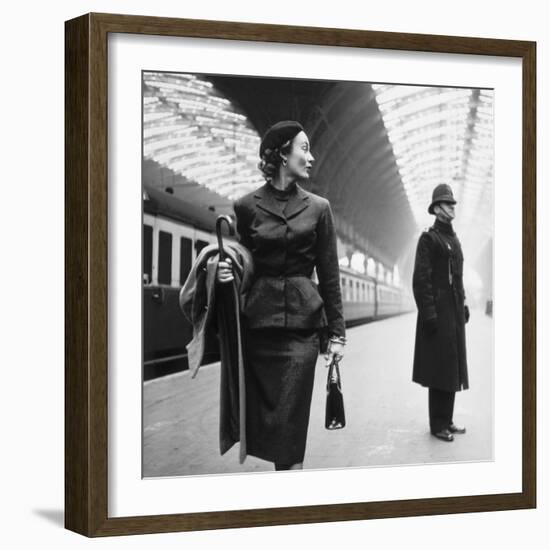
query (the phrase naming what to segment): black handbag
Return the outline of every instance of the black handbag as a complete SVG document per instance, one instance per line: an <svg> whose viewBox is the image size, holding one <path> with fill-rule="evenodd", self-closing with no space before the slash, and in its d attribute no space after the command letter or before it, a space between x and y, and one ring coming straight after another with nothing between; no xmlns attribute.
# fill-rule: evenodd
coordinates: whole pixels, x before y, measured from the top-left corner
<svg viewBox="0 0 550 550"><path fill-rule="evenodd" d="M341 385L341 379L338 362L333 358L329 366L329 370L327 378L327 396L326 401L325 428L331 430L344 428L346 424L343 397Z"/></svg>

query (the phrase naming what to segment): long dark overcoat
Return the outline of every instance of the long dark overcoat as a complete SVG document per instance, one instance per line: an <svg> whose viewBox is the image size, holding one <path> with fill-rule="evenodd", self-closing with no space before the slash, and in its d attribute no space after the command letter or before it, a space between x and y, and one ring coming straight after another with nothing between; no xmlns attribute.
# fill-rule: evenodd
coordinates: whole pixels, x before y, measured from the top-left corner
<svg viewBox="0 0 550 550"><path fill-rule="evenodd" d="M427 387L453 392L469 388L465 336L465 295L463 283L463 254L459 240L451 226L437 220L429 230L422 233L417 246L413 279L413 291L418 310L413 371L413 381ZM432 334L425 329L425 322L431 319L436 319L437 330Z"/></svg>

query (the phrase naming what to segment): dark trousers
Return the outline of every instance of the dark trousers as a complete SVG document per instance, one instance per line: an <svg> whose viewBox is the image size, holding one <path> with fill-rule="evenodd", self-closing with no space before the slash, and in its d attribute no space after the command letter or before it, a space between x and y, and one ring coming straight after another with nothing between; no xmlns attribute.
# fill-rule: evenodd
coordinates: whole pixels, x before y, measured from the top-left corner
<svg viewBox="0 0 550 550"><path fill-rule="evenodd" d="M433 434L449 427L452 422L455 398L455 392L450 392L433 388L429 388L429 411L430 429Z"/></svg>

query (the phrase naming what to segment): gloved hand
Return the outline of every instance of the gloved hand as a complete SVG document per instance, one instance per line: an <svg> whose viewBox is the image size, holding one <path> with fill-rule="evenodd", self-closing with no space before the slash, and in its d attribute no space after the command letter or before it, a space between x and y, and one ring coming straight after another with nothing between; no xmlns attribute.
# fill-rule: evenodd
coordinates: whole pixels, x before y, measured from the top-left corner
<svg viewBox="0 0 550 550"><path fill-rule="evenodd" d="M230 257L226 257L226 259L218 262L217 273L217 282L222 283L226 283L232 281L234 278L232 270L232 262Z"/></svg>
<svg viewBox="0 0 550 550"><path fill-rule="evenodd" d="M343 358L344 354L344 344L336 342L329 340L328 346L327 350L325 354L325 358L327 362L326 367L332 361L333 355L338 362Z"/></svg>
<svg viewBox="0 0 550 550"><path fill-rule="evenodd" d="M464 307L465 323L468 323L470 317L470 313L469 308L466 304Z"/></svg>
<svg viewBox="0 0 550 550"><path fill-rule="evenodd" d="M436 317L423 321L423 328L426 334L428 335L432 335L436 333L438 329L438 322Z"/></svg>

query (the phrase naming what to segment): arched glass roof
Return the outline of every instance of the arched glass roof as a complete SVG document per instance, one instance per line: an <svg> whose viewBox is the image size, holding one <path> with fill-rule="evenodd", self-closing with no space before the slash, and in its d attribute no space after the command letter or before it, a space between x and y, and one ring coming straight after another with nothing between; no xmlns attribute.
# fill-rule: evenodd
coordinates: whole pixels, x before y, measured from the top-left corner
<svg viewBox="0 0 550 550"><path fill-rule="evenodd" d="M475 223L478 239L480 230L487 237L492 234L493 190L493 90L395 85L372 85L395 156L401 178L418 226L425 227L433 222L427 211L433 188L440 183L451 184L457 202L457 216L455 224L459 230L466 231Z"/></svg>
<svg viewBox="0 0 550 550"><path fill-rule="evenodd" d="M451 183L458 203L455 225L464 247L476 254L493 234L493 92L489 90L300 80L176 73L145 72L143 78L143 108L144 178L156 187L172 187L175 195L222 213L231 211L231 202L265 183L258 168L259 132L278 120L291 118L302 121L308 132L316 160L310 184L311 190L329 198L334 209L339 233L344 240L390 266L403 258L418 235L416 231L431 225L434 221L427 211L433 188L440 182Z"/></svg>
<svg viewBox="0 0 550 550"><path fill-rule="evenodd" d="M257 166L260 138L244 114L229 100L221 95L209 81L191 74L145 72L143 77L144 93L143 132L144 156L182 176L188 181L205 187L229 199L233 200L264 182Z"/></svg>

